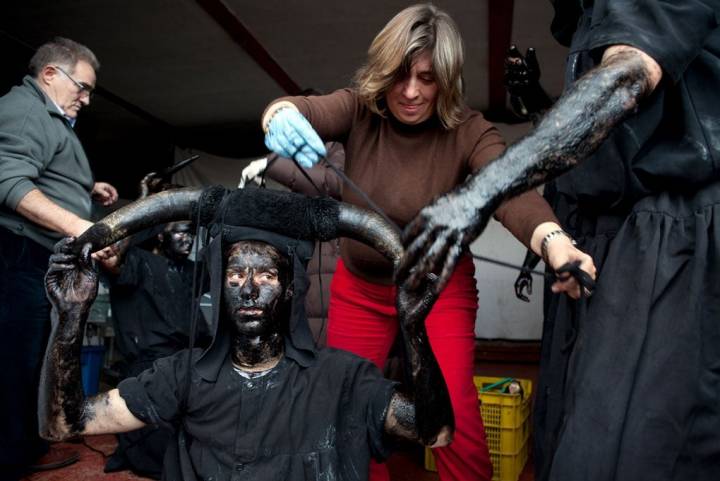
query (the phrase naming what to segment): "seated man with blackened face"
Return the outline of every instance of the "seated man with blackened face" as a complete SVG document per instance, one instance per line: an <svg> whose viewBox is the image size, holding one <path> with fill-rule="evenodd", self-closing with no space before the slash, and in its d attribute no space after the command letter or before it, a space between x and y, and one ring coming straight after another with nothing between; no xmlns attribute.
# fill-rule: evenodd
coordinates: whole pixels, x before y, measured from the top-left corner
<svg viewBox="0 0 720 481"><path fill-rule="evenodd" d="M214 480L236 479L265 480L324 479L367 480L370 457L381 460L388 455L393 436L419 441L414 400L423 394L416 389L413 396L400 393L398 383L385 379L372 363L347 352L331 349L316 349L304 314L304 299L308 284L305 268L314 244L254 228L224 226L207 248L206 260L210 276L213 340L208 350L185 350L155 362L154 367L121 382L118 388L86 400L74 386L79 383L78 357L71 353L96 291L97 277L86 245L80 255L72 255L72 238L58 244L47 277L47 290L53 304L54 329L43 371L40 414L42 435L50 439L62 439L75 435L130 431L148 425L171 426L177 431L177 443L172 443L165 456L163 479ZM438 446L449 444L453 430L451 419L422 442ZM451 411L448 396L436 396L446 389L441 377L438 384L420 387L439 399L438 410ZM406 306L429 310L430 305L406 292Z"/></svg>

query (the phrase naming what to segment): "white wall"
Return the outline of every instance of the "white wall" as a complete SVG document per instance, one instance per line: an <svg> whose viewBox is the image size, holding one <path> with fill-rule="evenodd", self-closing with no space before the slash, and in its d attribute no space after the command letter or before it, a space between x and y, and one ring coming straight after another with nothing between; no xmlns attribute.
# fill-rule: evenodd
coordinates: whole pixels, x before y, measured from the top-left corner
<svg viewBox="0 0 720 481"><path fill-rule="evenodd" d="M476 275L479 293L479 305L475 333L479 338L528 339L540 339L542 319L542 291L543 279L533 275L533 293L528 304L515 298L513 286L518 273L510 269L476 261ZM534 0L515 0L512 42L524 53L529 46L536 49L541 68L541 83L551 96L559 97L563 86L563 74L567 49L561 46L552 38L549 27L554 13L550 2ZM492 221L487 229L472 246L472 250L483 256L496 258L519 265L523 262L526 248L516 240L498 222ZM529 124L510 125L496 125L510 145L530 129ZM544 270L541 262L536 270Z"/></svg>
<svg viewBox="0 0 720 481"><path fill-rule="evenodd" d="M538 340L541 336L542 310L542 293L543 279L538 276L533 276L533 294L529 296L531 302L527 303L515 298L514 285L518 272L508 268L477 260L475 262L479 305L475 330L476 337L490 339ZM505 230L501 224L493 220L479 239L472 244L471 250L478 255L500 260L518 265L522 264L526 250L524 246ZM540 263L536 270L542 270L544 264Z"/></svg>
<svg viewBox="0 0 720 481"><path fill-rule="evenodd" d="M514 291L514 283L519 271L477 260L475 262L479 302L475 331L476 337L488 339L539 340L541 336L542 318L542 294L543 278L533 275L533 295L529 296L531 303L526 303L516 298ZM471 250L478 255L504 261L520 266L524 259L527 248L517 240L497 221L492 219L486 230L471 246ZM500 124L496 125L510 145L530 129L530 124L507 125ZM542 271L544 267L542 261L536 269Z"/></svg>

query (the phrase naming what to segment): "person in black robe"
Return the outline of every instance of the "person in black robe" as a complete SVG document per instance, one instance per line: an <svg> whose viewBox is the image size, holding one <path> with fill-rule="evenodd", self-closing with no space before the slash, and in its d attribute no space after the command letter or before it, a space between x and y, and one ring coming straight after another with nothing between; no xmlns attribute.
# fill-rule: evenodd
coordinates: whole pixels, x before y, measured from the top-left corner
<svg viewBox="0 0 720 481"><path fill-rule="evenodd" d="M661 1L641 0L556 0L553 33L569 50L566 75L567 90L542 119L536 129L464 185L424 209L406 231L407 254L396 279L412 282L427 272L442 272L439 288L454 265L456 252L482 232L497 202L556 177L556 194L569 208L561 220L582 249L592 255L600 273L593 297L578 302L554 295L544 324L539 385L534 418L536 473L540 480L720 480L720 210L720 89L720 3L716 0ZM546 245L556 237L533 240Z"/></svg>

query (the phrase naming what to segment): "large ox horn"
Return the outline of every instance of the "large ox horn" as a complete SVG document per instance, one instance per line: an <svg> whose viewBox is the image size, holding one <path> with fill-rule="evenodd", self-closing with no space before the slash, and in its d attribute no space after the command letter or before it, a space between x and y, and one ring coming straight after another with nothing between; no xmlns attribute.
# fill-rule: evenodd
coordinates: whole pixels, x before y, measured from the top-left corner
<svg viewBox="0 0 720 481"><path fill-rule="evenodd" d="M85 243L92 243L93 251L99 250L132 234L159 224L186 219L199 220L201 225L207 225L222 216L222 222L227 225L241 225L270 230L292 237L310 240L328 240L343 236L355 239L376 249L394 263L398 263L403 251L398 232L379 215L373 212L328 198L313 198L293 193L254 188L230 191L218 186L213 186L205 189L197 188L174 189L158 193L124 206L96 223L78 238L74 244L74 249L78 252ZM224 212L219 211L222 204Z"/></svg>
<svg viewBox="0 0 720 481"><path fill-rule="evenodd" d="M97 222L77 238L73 245L73 250L78 253L84 244L91 243L93 251L99 250L130 235L152 226L177 220L189 219L203 192L203 188L183 188L158 193L127 205L119 209Z"/></svg>

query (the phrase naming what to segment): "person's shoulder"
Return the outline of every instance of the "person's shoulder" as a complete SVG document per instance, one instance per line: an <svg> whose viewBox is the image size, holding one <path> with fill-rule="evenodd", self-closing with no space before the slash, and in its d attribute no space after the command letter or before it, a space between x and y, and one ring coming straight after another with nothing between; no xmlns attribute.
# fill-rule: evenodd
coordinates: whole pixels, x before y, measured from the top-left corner
<svg viewBox="0 0 720 481"><path fill-rule="evenodd" d="M51 121L50 116L43 100L26 78L23 84L14 86L4 95L0 99L0 115L5 121L9 120L13 120L26 122L28 118L33 118L40 121Z"/></svg>
<svg viewBox="0 0 720 481"><path fill-rule="evenodd" d="M334 361L343 362L354 362L358 360L364 361L365 359L351 352L344 350L336 348L330 347L324 347L317 350L317 358L323 362L330 362Z"/></svg>
<svg viewBox="0 0 720 481"><path fill-rule="evenodd" d="M191 353L187 347L167 356L154 360L152 369L156 371L171 371L186 370L188 361L190 358L190 353L192 356L192 364L196 363L202 355L202 349L198 348L193 348Z"/></svg>
<svg viewBox="0 0 720 481"><path fill-rule="evenodd" d="M332 91L323 95L315 96L315 98L320 98L324 97L328 98L332 97L345 100L346 101L358 101L359 97L355 88L349 87L343 87ZM312 96L307 98L313 99Z"/></svg>
<svg viewBox="0 0 720 481"><path fill-rule="evenodd" d="M503 138L499 131L491 122L486 119L481 112L466 107L463 112L462 121L451 133L455 142L464 152L470 152L477 148L478 145L504 144Z"/></svg>
<svg viewBox="0 0 720 481"><path fill-rule="evenodd" d="M495 127L491 122L486 119L482 113L476 110L466 107L463 111L460 124L458 125L458 129L467 132L486 132L495 128Z"/></svg>
<svg viewBox="0 0 720 481"><path fill-rule="evenodd" d="M377 370L378 374L382 374L372 362L353 353L344 350L327 347L317 350L317 357L316 364L320 367L336 370L351 371L368 368L372 370Z"/></svg>
<svg viewBox="0 0 720 481"><path fill-rule="evenodd" d="M346 87L339 89L335 90L326 95L325 97L335 102L340 103L353 108L357 109L361 108L363 104L358 94L357 90L351 87Z"/></svg>
<svg viewBox="0 0 720 481"><path fill-rule="evenodd" d="M332 98L337 102L342 104L347 108L355 111L357 115L366 115L370 113L369 109L359 94L356 88L352 87L345 87L332 92L327 96Z"/></svg>

